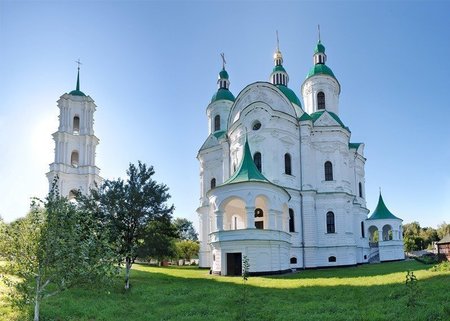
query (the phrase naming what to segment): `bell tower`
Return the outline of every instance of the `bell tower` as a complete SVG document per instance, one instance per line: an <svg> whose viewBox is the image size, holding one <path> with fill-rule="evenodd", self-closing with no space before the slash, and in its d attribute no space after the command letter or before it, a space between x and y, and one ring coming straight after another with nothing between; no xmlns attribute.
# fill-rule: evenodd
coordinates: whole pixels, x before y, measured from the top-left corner
<svg viewBox="0 0 450 321"><path fill-rule="evenodd" d="M93 127L94 121L94 114L96 107L93 100L90 96L86 96L80 89L80 62L77 60L78 66L76 89L61 96L57 103L60 110L58 130L52 135L55 142L55 156L54 161L50 166L50 171L46 174L51 188L54 178L58 177L58 186L60 194L70 199L74 197L74 192L79 190L83 193L88 193L90 189L101 183L102 179L99 175L100 170L95 164L96 147L100 140L95 136Z"/></svg>

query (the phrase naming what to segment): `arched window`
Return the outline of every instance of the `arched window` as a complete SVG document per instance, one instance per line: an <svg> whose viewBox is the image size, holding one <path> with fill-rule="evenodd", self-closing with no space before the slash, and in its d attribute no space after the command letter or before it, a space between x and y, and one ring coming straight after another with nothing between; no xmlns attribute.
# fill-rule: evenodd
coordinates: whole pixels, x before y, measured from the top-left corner
<svg viewBox="0 0 450 321"><path fill-rule="evenodd" d="M290 264L297 264L297 258L295 257L291 257L290 260Z"/></svg>
<svg viewBox="0 0 450 321"><path fill-rule="evenodd" d="M79 163L79 155L77 151L73 151L71 155L71 165L74 167L78 167Z"/></svg>
<svg viewBox="0 0 450 321"><path fill-rule="evenodd" d="M333 212L329 211L326 215L327 229L327 233L335 233L335 217Z"/></svg>
<svg viewBox="0 0 450 321"><path fill-rule="evenodd" d="M264 213L262 209L260 208L256 208L254 212L255 222L255 227L258 229L264 229Z"/></svg>
<svg viewBox="0 0 450 321"><path fill-rule="evenodd" d="M359 189L359 197L363 198L361 197L363 197L362 188L362 184L360 181L358 185Z"/></svg>
<svg viewBox="0 0 450 321"><path fill-rule="evenodd" d="M214 178L212 178L210 184L210 188L212 189L216 187L216 179Z"/></svg>
<svg viewBox="0 0 450 321"><path fill-rule="evenodd" d="M364 221L361 221L361 234L362 238L365 238L365 232L364 225Z"/></svg>
<svg viewBox="0 0 450 321"><path fill-rule="evenodd" d="M262 169L262 159L261 154L260 152L256 152L254 155L253 160L254 158L254 162L257 168L261 173Z"/></svg>
<svg viewBox="0 0 450 321"><path fill-rule="evenodd" d="M285 170L285 174L292 175L291 164L291 158L290 154L286 153L284 156Z"/></svg>
<svg viewBox="0 0 450 321"><path fill-rule="evenodd" d="M325 162L324 167L325 177L325 181L332 181L333 179L333 170L332 163L330 161L326 161L328 162Z"/></svg>
<svg viewBox="0 0 450 321"><path fill-rule="evenodd" d="M325 109L325 94L323 92L319 92L317 95L317 102L318 110Z"/></svg>
<svg viewBox="0 0 450 321"><path fill-rule="evenodd" d="M77 116L76 115L73 119L73 134L79 134L80 124L80 118Z"/></svg>
<svg viewBox="0 0 450 321"><path fill-rule="evenodd" d="M328 258L328 262L336 262L336 257L335 256L331 256Z"/></svg>
<svg viewBox="0 0 450 321"><path fill-rule="evenodd" d="M294 213L293 209L289 208L289 232L295 232L295 228Z"/></svg>
<svg viewBox="0 0 450 321"><path fill-rule="evenodd" d="M216 115L214 118L214 131L219 131L220 129L220 115Z"/></svg>

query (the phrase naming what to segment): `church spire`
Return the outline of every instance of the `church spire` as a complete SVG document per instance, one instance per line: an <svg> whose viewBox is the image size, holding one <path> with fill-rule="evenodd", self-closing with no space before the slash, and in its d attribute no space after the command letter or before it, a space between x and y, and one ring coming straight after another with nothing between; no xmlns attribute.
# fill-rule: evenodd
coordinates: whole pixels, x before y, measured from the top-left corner
<svg viewBox="0 0 450 321"><path fill-rule="evenodd" d="M282 64L283 64L283 57L279 47L279 38L278 31L276 31L277 43L276 51L275 52L273 57L275 66L270 76L270 79L273 85L280 85L287 86L289 78L287 73Z"/></svg>
<svg viewBox="0 0 450 321"><path fill-rule="evenodd" d="M74 61L78 64L77 71L77 76L76 89L72 91L69 93L70 95L79 96L87 96L81 91L80 90L80 65L82 64L80 61L80 59L76 60L78 61Z"/></svg>
<svg viewBox="0 0 450 321"><path fill-rule="evenodd" d="M222 63L222 69L219 73L218 80L218 89L229 89L229 85L230 83L228 74L225 68L226 62L224 53L221 53Z"/></svg>
<svg viewBox="0 0 450 321"><path fill-rule="evenodd" d="M326 60L325 48L321 42L321 36L320 29L320 25L318 25L318 42L315 48L314 53L313 59L315 65L320 64L325 64Z"/></svg>

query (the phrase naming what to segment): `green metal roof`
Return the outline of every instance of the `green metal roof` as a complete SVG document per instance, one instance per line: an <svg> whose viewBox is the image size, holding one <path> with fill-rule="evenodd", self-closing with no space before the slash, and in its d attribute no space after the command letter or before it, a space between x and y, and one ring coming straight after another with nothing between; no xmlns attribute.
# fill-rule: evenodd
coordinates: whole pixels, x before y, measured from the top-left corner
<svg viewBox="0 0 450 321"><path fill-rule="evenodd" d="M287 87L281 84L275 86L288 98L290 102L295 104L301 107L301 103L299 99L295 93L294 92L294 91Z"/></svg>
<svg viewBox="0 0 450 321"><path fill-rule="evenodd" d="M223 70L219 72L219 79L229 79L229 76L226 70L225 69L221 69Z"/></svg>
<svg viewBox="0 0 450 321"><path fill-rule="evenodd" d="M327 75L332 77L336 79L335 75L334 74L330 68L324 64L315 64L310 70L306 78L307 79L313 76L321 74Z"/></svg>
<svg viewBox="0 0 450 321"><path fill-rule="evenodd" d="M224 88L220 88L212 97L211 99L211 103L212 103L219 100L224 100L235 101L235 97L234 96L229 90Z"/></svg>
<svg viewBox="0 0 450 321"><path fill-rule="evenodd" d="M349 143L349 148L352 149L358 149L359 147L362 143Z"/></svg>
<svg viewBox="0 0 450 321"><path fill-rule="evenodd" d="M225 134L226 136L226 131L224 130L220 130L222 131L217 131L212 134L218 139L224 136Z"/></svg>
<svg viewBox="0 0 450 321"><path fill-rule="evenodd" d="M323 44L322 44L320 40L319 40L315 48L314 53L325 53L325 48Z"/></svg>
<svg viewBox="0 0 450 321"><path fill-rule="evenodd" d="M400 219L391 213L387 208L383 200L381 193L380 194L378 204L376 208L372 214L368 219L369 220L382 219L396 219L400 220Z"/></svg>
<svg viewBox="0 0 450 321"><path fill-rule="evenodd" d="M314 119L307 113L305 111L299 119L299 121L303 121L312 120Z"/></svg>
<svg viewBox="0 0 450 321"><path fill-rule="evenodd" d="M277 65L273 68L273 72L281 72L279 71L283 72L287 72L286 71L282 65Z"/></svg>
<svg viewBox="0 0 450 321"><path fill-rule="evenodd" d="M350 129L346 126L344 124L336 114L332 112L326 110L322 110L311 114L310 116L312 117L314 123L315 122L320 118L320 116L325 112L332 116L332 118L338 122L341 127L350 131Z"/></svg>
<svg viewBox="0 0 450 321"><path fill-rule="evenodd" d="M273 184L257 169L252 157L247 139L246 139L243 156L240 164L238 168L234 174L227 180L221 185L224 185L233 183L253 181L262 182Z"/></svg>

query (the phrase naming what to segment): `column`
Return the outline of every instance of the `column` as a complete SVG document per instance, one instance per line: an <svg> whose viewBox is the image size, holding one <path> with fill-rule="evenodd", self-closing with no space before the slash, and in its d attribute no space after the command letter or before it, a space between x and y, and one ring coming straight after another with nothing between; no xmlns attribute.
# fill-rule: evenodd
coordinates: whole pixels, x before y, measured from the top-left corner
<svg viewBox="0 0 450 321"><path fill-rule="evenodd" d="M215 210L214 212L216 224L216 231L222 231L223 229L223 212L220 210Z"/></svg>
<svg viewBox="0 0 450 321"><path fill-rule="evenodd" d="M272 229L275 230L276 228L276 211L273 209L269 209L268 224L268 229Z"/></svg>
<svg viewBox="0 0 450 321"><path fill-rule="evenodd" d="M255 224L254 215L255 207L246 207L247 221L247 228L255 228Z"/></svg>
<svg viewBox="0 0 450 321"><path fill-rule="evenodd" d="M281 231L283 231L283 227L282 212L277 210L273 210L274 212L275 217L276 221L276 228Z"/></svg>

